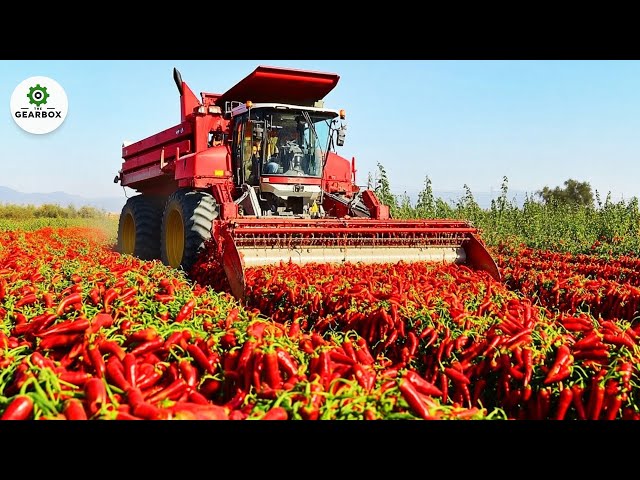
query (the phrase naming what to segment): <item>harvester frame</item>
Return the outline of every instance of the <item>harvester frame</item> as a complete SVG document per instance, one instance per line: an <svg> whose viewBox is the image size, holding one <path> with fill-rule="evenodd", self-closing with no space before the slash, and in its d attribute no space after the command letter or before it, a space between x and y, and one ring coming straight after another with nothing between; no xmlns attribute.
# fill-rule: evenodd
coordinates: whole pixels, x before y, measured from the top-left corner
<svg viewBox="0 0 640 480"><path fill-rule="evenodd" d="M218 258L224 269L233 293L240 301L244 299L244 269L249 266L280 262L353 262L442 261L464 263L500 278L495 262L477 236L478 230L467 222L455 220L398 220L390 218L389 207L380 202L374 191L357 187L355 158L348 160L338 155L335 148L344 144L346 128L344 111L324 108L324 97L338 84L338 74L275 67L261 66L223 94L202 92L199 100L175 68L174 79L180 95L181 123L133 143L124 143L122 147L122 167L113 181L140 193L127 199L121 213L118 228L118 251L148 260L161 259L165 264L188 271L207 240L214 238Z"/></svg>

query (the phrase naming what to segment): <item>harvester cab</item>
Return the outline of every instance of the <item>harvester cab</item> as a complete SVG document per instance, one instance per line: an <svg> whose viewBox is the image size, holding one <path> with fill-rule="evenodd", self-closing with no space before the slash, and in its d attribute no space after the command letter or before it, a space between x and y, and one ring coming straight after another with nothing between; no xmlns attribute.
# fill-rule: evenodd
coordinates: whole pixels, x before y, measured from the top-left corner
<svg viewBox="0 0 640 480"><path fill-rule="evenodd" d="M241 215L250 215L258 218L272 215L302 218L324 218L322 181L328 153L334 150L334 146L343 144L346 126L344 112L320 108L274 103L253 104L248 102L237 106L230 111L233 131L231 151L236 186L246 192L239 202Z"/></svg>
<svg viewBox="0 0 640 480"><path fill-rule="evenodd" d="M274 67L260 66L223 94L203 93L198 98L174 68L174 77L180 96L180 123L141 140L122 145L122 166L114 181L137 191L138 195L128 198L121 212L118 230L118 251L145 259L161 259L165 264L190 271L207 241L213 240L216 259L222 266L235 297L245 300L245 268L282 262L309 263L392 263L400 261L455 262L486 271L496 279L501 279L496 263L477 235L478 230L466 221L447 219L400 220L391 218L389 207L380 201L373 190L357 186L355 159L342 158L336 150L345 143L346 123L344 111L324 108L324 97L337 85L338 74Z"/></svg>

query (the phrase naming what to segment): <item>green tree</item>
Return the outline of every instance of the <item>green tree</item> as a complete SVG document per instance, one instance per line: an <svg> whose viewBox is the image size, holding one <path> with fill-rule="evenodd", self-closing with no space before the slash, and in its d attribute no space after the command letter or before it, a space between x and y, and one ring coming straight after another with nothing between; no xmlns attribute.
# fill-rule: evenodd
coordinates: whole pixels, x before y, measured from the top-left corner
<svg viewBox="0 0 640 480"><path fill-rule="evenodd" d="M425 179L425 186L423 190L419 193L418 198L416 205L417 214L421 218L428 218L434 216L436 211L435 200L433 191L432 186L432 182L428 175Z"/></svg>
<svg viewBox="0 0 640 480"><path fill-rule="evenodd" d="M557 186L552 189L547 186L535 193L543 200L546 205L565 205L589 207L593 207L594 203L594 196L589 182L580 182L573 179L569 179L564 182L564 188Z"/></svg>
<svg viewBox="0 0 640 480"><path fill-rule="evenodd" d="M377 165L379 172L379 177L376 185L374 191L379 200L384 204L389 206L392 212L397 207L397 202L395 196L391 193L390 183L388 179L387 174L383 166L378 161Z"/></svg>

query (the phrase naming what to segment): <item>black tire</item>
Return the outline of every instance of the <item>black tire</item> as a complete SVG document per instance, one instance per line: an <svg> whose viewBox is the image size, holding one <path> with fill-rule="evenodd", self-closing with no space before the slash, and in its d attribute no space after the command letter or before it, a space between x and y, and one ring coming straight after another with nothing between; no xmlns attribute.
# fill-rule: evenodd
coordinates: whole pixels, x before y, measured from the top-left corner
<svg viewBox="0 0 640 480"><path fill-rule="evenodd" d="M214 197L209 193L198 191L192 191L181 189L170 195L166 203L162 217L160 240L160 258L164 264L176 268L181 268L186 272L190 271L206 241L211 238L212 223L218 215L218 209Z"/></svg>
<svg viewBox="0 0 640 480"><path fill-rule="evenodd" d="M117 244L118 253L132 255L144 260L158 259L160 255L160 231L162 216L162 203L158 198L144 195L139 195L129 198L123 207L119 218Z"/></svg>

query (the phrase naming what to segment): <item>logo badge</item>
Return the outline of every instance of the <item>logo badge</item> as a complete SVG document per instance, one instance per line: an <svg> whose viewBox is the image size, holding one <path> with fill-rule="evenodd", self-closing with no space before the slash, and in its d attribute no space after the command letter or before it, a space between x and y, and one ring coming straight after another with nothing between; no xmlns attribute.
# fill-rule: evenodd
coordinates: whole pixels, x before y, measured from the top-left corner
<svg viewBox="0 0 640 480"><path fill-rule="evenodd" d="M15 122L24 130L33 134L44 134L52 132L63 123L68 111L68 101L66 93L59 83L49 77L35 76L22 81L14 90L10 102L11 114Z"/></svg>

